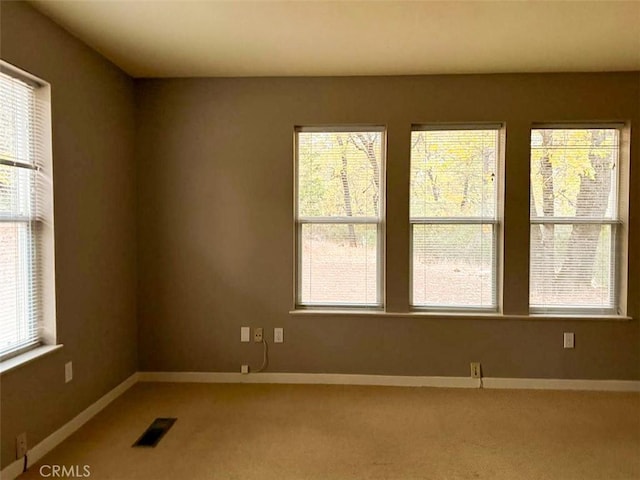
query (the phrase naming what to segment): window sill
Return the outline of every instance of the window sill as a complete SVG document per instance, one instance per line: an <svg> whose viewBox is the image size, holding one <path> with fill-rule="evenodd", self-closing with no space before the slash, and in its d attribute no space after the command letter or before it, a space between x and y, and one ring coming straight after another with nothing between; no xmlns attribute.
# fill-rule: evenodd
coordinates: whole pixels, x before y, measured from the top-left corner
<svg viewBox="0 0 640 480"><path fill-rule="evenodd" d="M0 376L21 367L37 359L50 354L60 349L64 346L60 344L58 345L43 345L32 349L28 351L7 359L1 362L0 363Z"/></svg>
<svg viewBox="0 0 640 480"><path fill-rule="evenodd" d="M387 317L410 318L425 318L449 320L461 319L464 320L514 320L537 321L574 321L578 320L591 321L629 321L634 319L629 316L606 315L562 314L504 314L493 312L448 312L422 311L400 312L392 312L381 310L351 309L336 310L330 309L297 309L289 311L289 314L295 316L322 316L326 317L349 316Z"/></svg>

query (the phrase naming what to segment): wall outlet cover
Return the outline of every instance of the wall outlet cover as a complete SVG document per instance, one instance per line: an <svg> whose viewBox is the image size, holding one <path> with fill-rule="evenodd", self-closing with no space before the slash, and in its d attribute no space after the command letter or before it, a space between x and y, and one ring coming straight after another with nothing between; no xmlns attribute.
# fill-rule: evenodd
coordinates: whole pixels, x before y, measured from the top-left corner
<svg viewBox="0 0 640 480"><path fill-rule="evenodd" d="M250 327L241 327L241 342L250 342Z"/></svg>
<svg viewBox="0 0 640 480"><path fill-rule="evenodd" d="M274 328L274 343L283 343L284 340L283 335L283 328L279 327L275 327L277 328Z"/></svg>
<svg viewBox="0 0 640 480"><path fill-rule="evenodd" d="M573 349L575 346L575 336L573 332L566 332L563 334L564 348L567 349Z"/></svg>
<svg viewBox="0 0 640 480"><path fill-rule="evenodd" d="M263 328L259 327L256 327L254 331L254 342L259 343L263 341Z"/></svg>
<svg viewBox="0 0 640 480"><path fill-rule="evenodd" d="M471 362L470 366L471 372L471 377L474 378L481 378L481 366L480 362Z"/></svg>
<svg viewBox="0 0 640 480"><path fill-rule="evenodd" d="M72 362L70 361L66 363L65 364L65 383L69 383L73 378L73 369Z"/></svg>
<svg viewBox="0 0 640 480"><path fill-rule="evenodd" d="M241 374L248 374L249 372L249 366L247 365L241 365Z"/></svg>

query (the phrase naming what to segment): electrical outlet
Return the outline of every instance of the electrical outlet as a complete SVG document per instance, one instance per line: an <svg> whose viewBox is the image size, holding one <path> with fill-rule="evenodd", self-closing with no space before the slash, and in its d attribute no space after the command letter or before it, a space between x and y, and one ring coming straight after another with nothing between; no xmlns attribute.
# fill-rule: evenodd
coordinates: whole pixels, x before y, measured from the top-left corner
<svg viewBox="0 0 640 480"><path fill-rule="evenodd" d="M573 349L575 345L575 336L573 332L566 332L563 334L564 348L567 349Z"/></svg>
<svg viewBox="0 0 640 480"><path fill-rule="evenodd" d="M249 372L249 366L247 365L241 365L241 374L248 374Z"/></svg>
<svg viewBox="0 0 640 480"><path fill-rule="evenodd" d="M16 459L21 459L26 455L27 451L27 436L25 431L16 437Z"/></svg>
<svg viewBox="0 0 640 480"><path fill-rule="evenodd" d="M274 329L274 343L283 343L283 328L277 327L275 328Z"/></svg>
<svg viewBox="0 0 640 480"><path fill-rule="evenodd" d="M250 327L241 327L241 342L250 342Z"/></svg>
<svg viewBox="0 0 640 480"><path fill-rule="evenodd" d="M471 362L470 367L471 373L471 377L474 378L481 378L481 366L480 362Z"/></svg>
<svg viewBox="0 0 640 480"><path fill-rule="evenodd" d="M70 362L65 363L65 383L66 383L70 382L73 378L73 368L71 360Z"/></svg>
<svg viewBox="0 0 640 480"><path fill-rule="evenodd" d="M254 329L254 342L259 343L261 343L263 340L263 328L262 328L259 327Z"/></svg>

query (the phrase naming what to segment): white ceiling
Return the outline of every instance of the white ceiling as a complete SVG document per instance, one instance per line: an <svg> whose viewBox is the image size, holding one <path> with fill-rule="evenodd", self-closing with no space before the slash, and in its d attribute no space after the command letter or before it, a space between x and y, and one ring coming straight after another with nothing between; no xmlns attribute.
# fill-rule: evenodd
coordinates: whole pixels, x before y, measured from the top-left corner
<svg viewBox="0 0 640 480"><path fill-rule="evenodd" d="M31 0L34 6L135 77L362 75L398 75L409 74L640 70L640 1L621 2L606 0L592 2L570 1L407 1L242 1L163 1Z"/></svg>

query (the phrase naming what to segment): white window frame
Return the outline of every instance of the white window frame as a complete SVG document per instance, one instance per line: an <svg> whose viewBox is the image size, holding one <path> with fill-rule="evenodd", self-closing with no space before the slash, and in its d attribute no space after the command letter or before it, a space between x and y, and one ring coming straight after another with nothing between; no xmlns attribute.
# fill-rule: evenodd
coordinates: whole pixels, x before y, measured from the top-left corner
<svg viewBox="0 0 640 480"><path fill-rule="evenodd" d="M294 221L295 227L294 250L294 310L308 309L339 310L383 310L385 303L385 287L384 283L385 273L385 231L386 189L386 127L378 125L332 125L328 126L295 126L294 131ZM330 133L380 132L381 138L380 183L378 217L306 217L300 216L298 210L299 201L298 134L307 132ZM331 303L305 303L301 301L302 285L302 226L306 224L343 225L358 224L376 225L377 230L376 279L376 288L377 302L373 304Z"/></svg>
<svg viewBox="0 0 640 480"><path fill-rule="evenodd" d="M38 290L39 304L28 320L31 324L35 322L39 337L33 342L18 348L8 349L0 354L0 371L9 370L40 355L53 351L51 346L56 345L55 265L54 258L53 201L53 176L51 134L51 101L50 84L31 74L0 59L0 71L4 74L31 85L35 88L34 92L36 108L35 118L34 143L38 146L36 165L25 165L5 159L0 159L0 163L17 168L26 168L36 171L38 176L36 182L38 187L36 212L27 218L19 217L0 217L0 222L30 222L37 238L34 242L35 253L24 260L29 263L37 262L37 265L30 267L31 275L40 275L40 281L36 283ZM36 353L32 354L33 349Z"/></svg>
<svg viewBox="0 0 640 480"><path fill-rule="evenodd" d="M409 256L410 265L409 272L410 277L409 288L409 306L412 311L423 312L480 313L497 313L502 309L500 304L502 286L500 273L502 266L502 233L503 203L504 193L503 180L504 176L503 172L505 148L504 142L505 134L505 125L501 123L473 123L469 124L413 124L410 132L423 131L447 131L458 130L462 131L479 130L496 130L497 141L495 191L495 209L493 218L479 217L413 217L409 218L410 227L409 236L410 247ZM413 253L414 249L413 242L415 225L492 225L492 253L493 259L492 274L494 286L492 305L487 307L477 306L443 305L418 305L414 304ZM412 192L409 191L409 199Z"/></svg>
<svg viewBox="0 0 640 480"><path fill-rule="evenodd" d="M621 213L622 201L628 202L628 195L624 201L622 193L626 190L622 185L623 160L623 143L626 125L620 122L600 123L578 122L574 123L537 123L532 125L530 133L530 140L534 130L563 130L606 129L618 131L618 149L616 161L615 184L613 188L614 200L612 204L615 211L611 219L594 219L575 217L550 217L530 216L530 226L546 224L561 225L587 224L596 225L609 225L611 229L611 242L610 263L611 267L610 280L613 284L612 293L612 307L608 308L581 306L541 305L529 305L529 314L590 315L625 315L621 306L621 294L625 280L620 276L621 264L620 253L622 249L621 235L625 222ZM531 202L531 174L529 180L530 189L529 202ZM531 168L531 161L532 151L530 151L529 166ZM529 272L531 269L531 257L529 263ZM529 293L529 303L531 298Z"/></svg>

